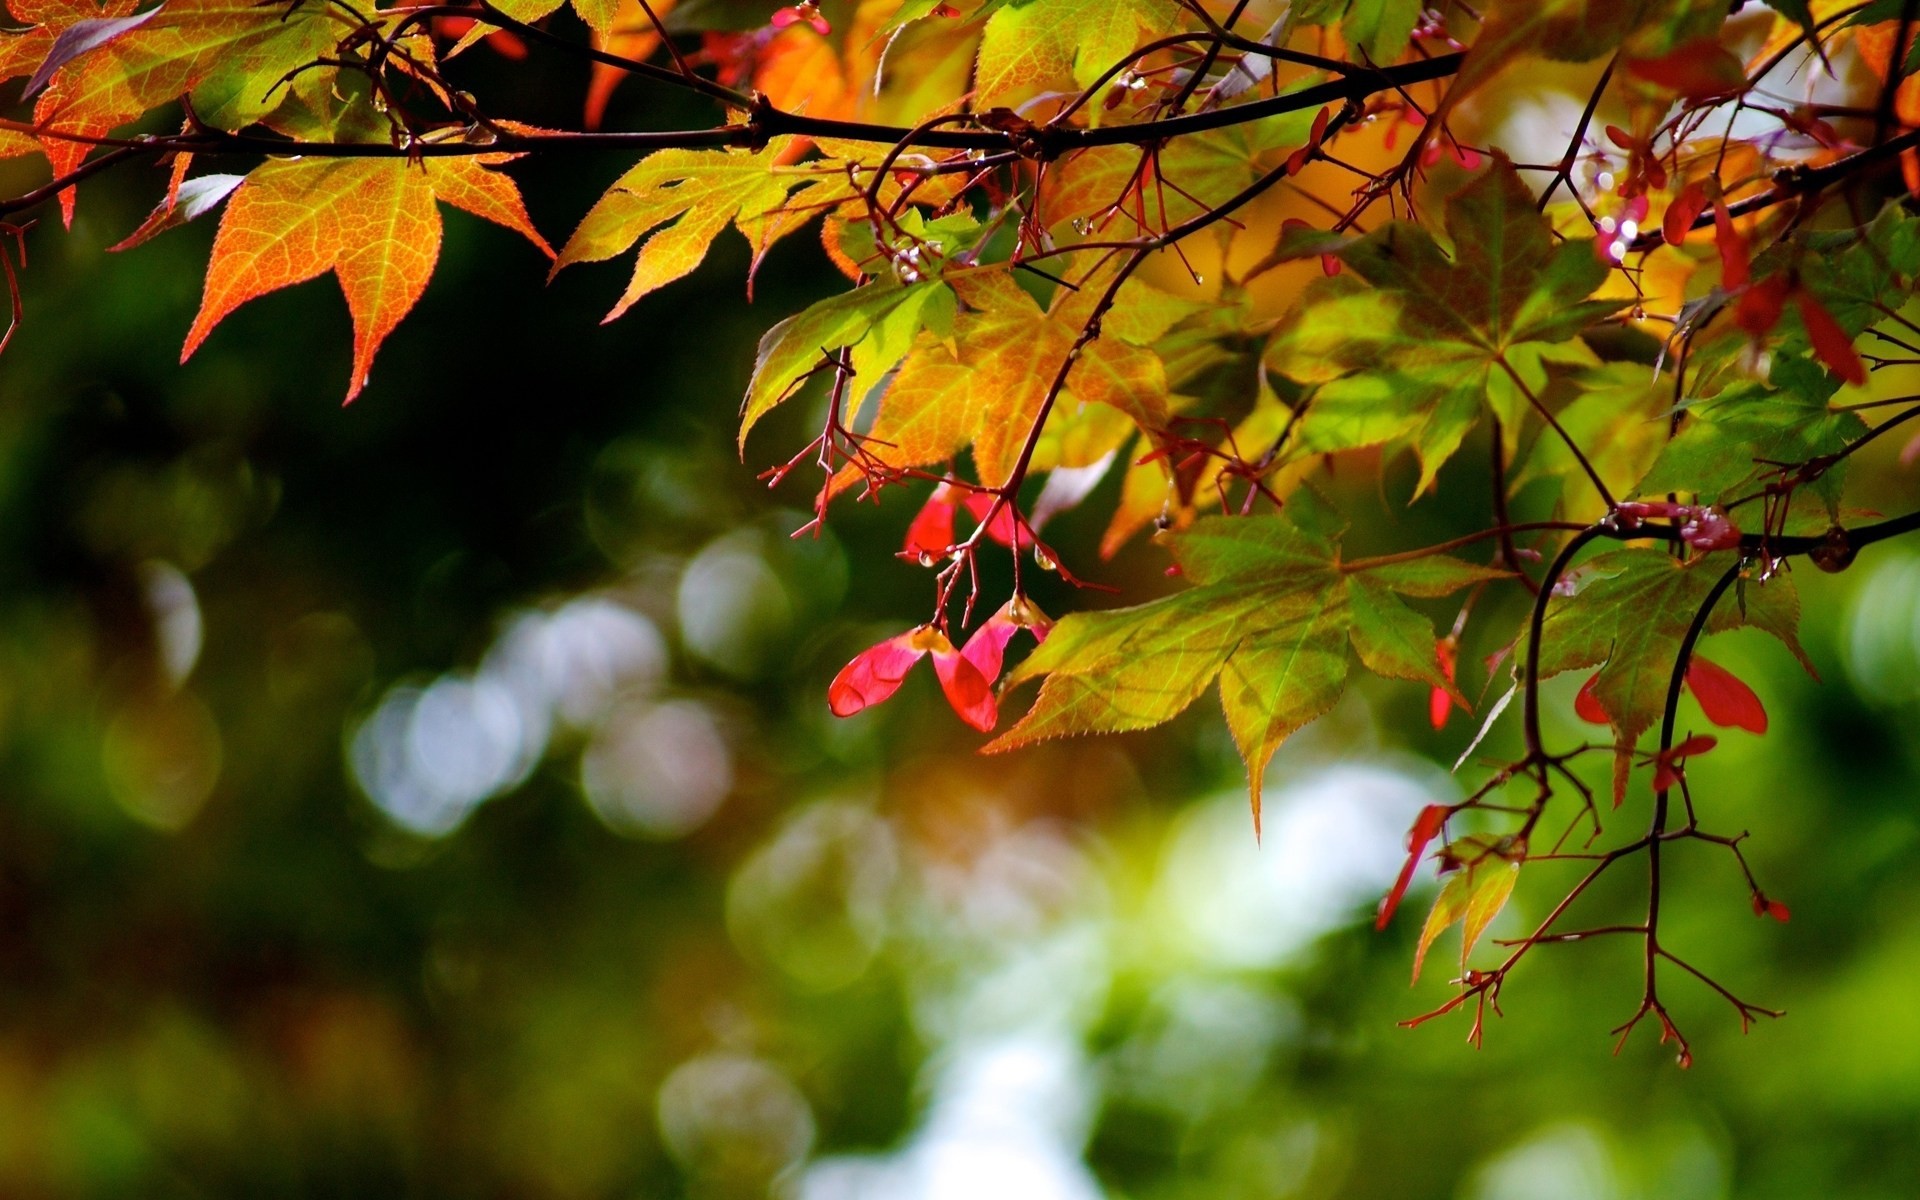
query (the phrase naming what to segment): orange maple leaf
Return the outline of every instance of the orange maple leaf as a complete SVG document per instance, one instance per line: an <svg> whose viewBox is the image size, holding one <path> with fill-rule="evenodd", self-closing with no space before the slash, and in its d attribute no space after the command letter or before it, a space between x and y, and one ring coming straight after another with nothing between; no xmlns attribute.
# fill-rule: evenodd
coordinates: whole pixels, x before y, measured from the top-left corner
<svg viewBox="0 0 1920 1200"><path fill-rule="evenodd" d="M216 234L200 310L186 338L181 361L190 357L219 322L246 301L332 270L341 284L354 325L354 357L346 400L351 401L365 385L376 349L422 295L437 259L442 232L436 199L523 233L551 258L552 250L533 227L513 181L485 167L506 155L478 159L443 158L412 165L399 158L293 159L272 161L252 172L233 194Z"/></svg>

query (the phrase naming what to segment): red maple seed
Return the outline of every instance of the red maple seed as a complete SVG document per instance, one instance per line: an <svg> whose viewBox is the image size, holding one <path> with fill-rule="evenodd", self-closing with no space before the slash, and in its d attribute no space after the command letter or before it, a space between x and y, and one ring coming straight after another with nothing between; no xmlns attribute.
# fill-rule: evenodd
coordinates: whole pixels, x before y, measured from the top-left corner
<svg viewBox="0 0 1920 1200"><path fill-rule="evenodd" d="M985 520L989 512L993 513L992 519L987 526L987 537L1002 545L1017 547L1027 541L1020 527L1020 522L1011 503L1000 504L995 512L995 496L989 492L976 491L967 496L963 505L976 521Z"/></svg>
<svg viewBox="0 0 1920 1200"><path fill-rule="evenodd" d="M997 725L997 701L992 688L1002 669L1005 649L1012 636L1024 629L1034 634L1036 641L1044 640L1053 623L1031 602L1016 596L977 629L964 650L956 649L946 635L932 625L925 625L885 640L861 652L839 672L828 687L829 708L836 716L849 717L894 695L915 663L931 653L942 690L955 712L970 725L985 733Z"/></svg>
<svg viewBox="0 0 1920 1200"><path fill-rule="evenodd" d="M1407 835L1408 857L1393 887L1381 903L1376 919L1376 930L1383 930L1391 919L1409 885L1426 847L1440 832L1452 809L1445 805L1428 805L1421 810Z"/></svg>
<svg viewBox="0 0 1920 1200"><path fill-rule="evenodd" d="M849 717L872 705L884 702L898 690L908 671L928 650L927 635L932 635L944 643L946 639L929 627L922 627L883 641L861 652L836 675L828 690L829 708L837 717Z"/></svg>
<svg viewBox="0 0 1920 1200"><path fill-rule="evenodd" d="M1750 687L1729 671L1695 654L1688 668L1685 681L1710 721L1723 728L1740 728L1756 734L1766 734L1768 727L1768 716L1760 700Z"/></svg>
<svg viewBox="0 0 1920 1200"><path fill-rule="evenodd" d="M1709 735L1694 735L1655 756L1655 774L1653 786L1657 792L1667 791L1679 783L1684 771L1682 764L1685 759L1703 754L1717 746L1717 739Z"/></svg>
<svg viewBox="0 0 1920 1200"><path fill-rule="evenodd" d="M1329 277L1338 275L1343 267L1341 261L1335 254L1323 253L1319 256L1323 274ZM1282 223L1282 237L1295 230L1311 230L1315 228L1307 221L1299 218L1287 218Z"/></svg>
<svg viewBox="0 0 1920 1200"><path fill-rule="evenodd" d="M1724 202L1717 200L1713 203L1716 245L1722 264L1721 288L1730 292L1745 287L1751 280L1750 251L1746 239L1734 225L1730 212Z"/></svg>
<svg viewBox="0 0 1920 1200"><path fill-rule="evenodd" d="M1611 719L1594 694L1594 690L1600 678L1600 674L1596 672L1583 685L1576 696L1575 703L1575 712L1582 720L1599 725L1611 725Z"/></svg>
<svg viewBox="0 0 1920 1200"><path fill-rule="evenodd" d="M1629 72L1688 99L1699 100L1725 96L1744 88L1747 82L1745 70L1740 59L1711 37L1697 37L1683 43L1667 54L1654 58L1631 58L1626 61Z"/></svg>
<svg viewBox="0 0 1920 1200"><path fill-rule="evenodd" d="M977 629L961 653L990 682L998 679L1002 668L1005 649L1013 636L1023 630L1031 632L1037 643L1044 641L1052 626L1052 621L1030 600L1016 596Z"/></svg>
<svg viewBox="0 0 1920 1200"><path fill-rule="evenodd" d="M1736 305L1735 322L1752 337L1761 338L1775 327L1782 313L1789 291L1785 277L1774 276L1748 288Z"/></svg>
<svg viewBox="0 0 1920 1200"><path fill-rule="evenodd" d="M1286 162L1286 173L1290 176L1298 175L1312 156L1319 148L1330 120L1330 110L1323 108L1314 120L1307 143L1290 154Z"/></svg>
<svg viewBox="0 0 1920 1200"><path fill-rule="evenodd" d="M992 730L997 723L997 702L990 682L968 658L958 653L934 653L934 667L943 691L956 713L971 726L983 732Z"/></svg>
<svg viewBox="0 0 1920 1200"><path fill-rule="evenodd" d="M831 32L831 25L820 12L814 0L803 0L799 4L783 7L773 13L769 23L776 29L785 29L797 23L805 23L821 36L825 36Z"/></svg>
<svg viewBox="0 0 1920 1200"><path fill-rule="evenodd" d="M964 509L978 521L994 508L995 495L984 491L968 491L948 483L940 483L909 526L903 547L903 555L926 562L945 554L955 543L955 519L959 510ZM1018 521L1010 504L1002 504L987 528L987 536L1002 545L1012 546L1020 535Z"/></svg>
<svg viewBox="0 0 1920 1200"><path fill-rule="evenodd" d="M884 702L898 690L911 666L930 653L934 656L936 673L949 702L964 721L985 732L997 725L997 708L991 686L975 665L954 648L946 636L929 624L880 642L857 655L836 676L828 688L829 708L838 717L850 717L873 705Z"/></svg>
<svg viewBox="0 0 1920 1200"><path fill-rule="evenodd" d="M1435 687L1430 691L1429 706L1430 724L1437 731L1445 727L1454 704L1453 697L1446 688ZM1441 673L1450 685L1456 681L1457 653L1457 641L1450 636L1438 640L1436 644L1436 657Z"/></svg>
<svg viewBox="0 0 1920 1200"><path fill-rule="evenodd" d="M1803 289L1797 289L1793 297L1816 355L1836 377L1853 386L1863 386L1867 381L1867 370L1850 337L1817 298Z"/></svg>
<svg viewBox="0 0 1920 1200"><path fill-rule="evenodd" d="M955 543L955 517L958 501L950 487L943 483L937 487L910 524L905 537L903 554L926 563L945 553Z"/></svg>
<svg viewBox="0 0 1920 1200"><path fill-rule="evenodd" d="M1707 198L1704 188L1698 183L1687 184L1669 205L1664 216L1662 228L1664 242L1671 246L1681 246L1707 204Z"/></svg>

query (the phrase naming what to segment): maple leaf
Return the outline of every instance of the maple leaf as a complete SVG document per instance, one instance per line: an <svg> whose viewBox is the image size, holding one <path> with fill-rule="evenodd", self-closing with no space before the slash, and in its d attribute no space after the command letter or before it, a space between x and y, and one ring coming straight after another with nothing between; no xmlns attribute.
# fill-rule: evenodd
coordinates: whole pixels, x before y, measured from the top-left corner
<svg viewBox="0 0 1920 1200"><path fill-rule="evenodd" d="M1637 739L1661 715L1684 633L1717 580L1735 559L1731 552L1715 552L1682 563L1663 549L1628 548L1597 555L1583 567L1583 584L1575 595L1552 601L1543 629L1539 669L1543 678L1566 670L1604 664L1585 691L1614 730L1616 755L1614 786L1616 802L1623 797ZM1751 624L1777 638L1812 672L1812 667L1797 639L1799 602L1789 578L1779 575L1763 583L1746 583L1716 606L1705 627L1708 634Z"/></svg>
<svg viewBox="0 0 1920 1200"><path fill-rule="evenodd" d="M1465 975L1467 959L1482 934L1510 897L1526 852L1524 840L1469 834L1450 843L1442 853L1447 866L1446 880L1424 924L1416 948L1412 973L1416 983L1431 944L1454 923L1462 923L1461 969Z"/></svg>
<svg viewBox="0 0 1920 1200"><path fill-rule="evenodd" d="M952 331L954 297L945 284L936 280L907 285L886 279L824 300L774 326L761 340L744 406L737 442L743 449L748 435L757 422L791 394L797 384L835 351L848 348L855 379L871 381L865 386L857 385L854 409L904 355L923 327L943 335Z"/></svg>
<svg viewBox="0 0 1920 1200"><path fill-rule="evenodd" d="M1179 31L1181 8L1174 0L1019 0L999 7L987 21L981 39L976 75L977 102L982 108L1019 103L1047 87L1069 81L1084 88L1145 41Z"/></svg>
<svg viewBox="0 0 1920 1200"><path fill-rule="evenodd" d="M1586 468L1591 467L1615 496L1631 494L1667 444L1671 395L1668 385L1637 363L1613 363L1574 375L1571 381L1579 390L1575 398L1557 412L1556 419L1566 438L1547 428L1540 431L1527 458L1510 479L1514 495L1535 479L1558 478L1566 503L1597 517L1603 515L1604 504L1587 482ZM1574 457L1567 440L1583 448L1586 466Z"/></svg>
<svg viewBox="0 0 1920 1200"><path fill-rule="evenodd" d="M596 28L591 30L591 43L595 49L635 61L646 61L660 45L659 33L638 0L618 0L610 28L604 31ZM605 62L595 61L591 66L584 112L584 125L588 130L600 128L611 95L628 76L628 72ZM649 0L653 15L664 20L674 7L677 0Z"/></svg>
<svg viewBox="0 0 1920 1200"><path fill-rule="evenodd" d="M1229 728L1247 766L1257 830L1261 778L1272 755L1288 735L1332 708L1345 686L1349 643L1369 670L1386 677L1419 681L1458 694L1437 666L1432 625L1399 597L1439 597L1479 581L1505 577L1503 572L1436 555L1401 563L1341 563L1336 542L1308 532L1283 519L1214 517L1166 540L1190 589L1134 608L1068 615L1008 679L1008 687L1044 677L1039 696L1025 717L985 749L1000 752L1058 736L1148 728L1172 719L1217 681Z"/></svg>
<svg viewBox="0 0 1920 1200"><path fill-rule="evenodd" d="M341 284L354 324L354 357L347 395L349 402L363 389L376 349L422 295L437 258L442 234L436 198L525 234L546 253L552 252L534 229L512 181L487 167L510 156L493 155L470 158L432 158L415 165L398 158L274 159L250 173L232 193L215 238L200 309L187 337L181 360L189 359L219 322L243 302L332 270Z"/></svg>
<svg viewBox="0 0 1920 1200"><path fill-rule="evenodd" d="M1422 492L1475 423L1484 404L1514 437L1531 406L1519 384L1539 395L1549 362L1593 363L1590 351L1567 342L1597 320L1620 309L1622 301L1587 299L1608 274L1588 242L1556 241L1513 167L1501 160L1475 178L1446 205L1446 228L1455 250L1450 258L1424 228L1393 221L1361 238L1343 240L1317 235L1296 238L1298 256L1334 252L1351 270L1313 284L1276 334L1267 359L1276 370L1315 389L1302 425L1300 446L1311 453L1409 439L1420 459Z"/></svg>
<svg viewBox="0 0 1920 1200"><path fill-rule="evenodd" d="M605 260L623 252L645 236L628 287L604 320L616 319L642 297L692 272L704 259L713 240L731 224L752 244L757 260L790 225L780 219L790 192L806 177L776 174L768 168L792 139L775 139L764 154L741 150L661 150L649 156L621 176L591 208L562 249L552 268L554 273L574 263Z"/></svg>
<svg viewBox="0 0 1920 1200"><path fill-rule="evenodd" d="M1769 383L1740 383L1712 397L1689 403L1681 432L1666 444L1634 491L1639 496L1663 496L1670 492L1691 492L1707 503L1724 503L1747 496L1779 474L1779 463L1797 463L1840 452L1867 427L1856 413L1836 411L1828 404L1839 383L1804 358L1783 354L1773 360ZM1794 494L1818 499L1817 511L1806 513L1797 505L1793 515L1824 529L1837 511L1846 464L1842 462Z"/></svg>
<svg viewBox="0 0 1920 1200"><path fill-rule="evenodd" d="M1360 48L1372 63L1383 64L1393 61L1406 49L1409 38L1425 6L1423 0L1303 0L1292 5L1288 13L1290 21L1303 25L1340 25L1342 34L1349 43ZM1276 44L1285 44L1284 39L1276 39Z"/></svg>
<svg viewBox="0 0 1920 1200"><path fill-rule="evenodd" d="M494 6L507 16L524 24L531 24L542 20L568 3L597 39L609 41L615 38L623 28L622 16L645 18L634 4L630 13L625 12L621 0L494 0ZM483 27L469 33L468 38L476 39L487 31ZM662 7L671 8L671 0L666 0Z"/></svg>
<svg viewBox="0 0 1920 1200"><path fill-rule="evenodd" d="M188 96L198 118L209 126L235 131L264 118L293 96L306 98L317 108L325 108L337 73L331 70L299 71L332 53L342 34L322 0L293 0L291 4L262 6L255 0L174 0L139 17L116 22L109 36L87 39L82 51L54 69L34 108L35 125L47 131L41 142L56 176L78 167L93 147L57 134L102 137L160 105ZM60 36L85 22L126 16L133 5L119 1L102 9L83 1L42 8L42 31ZM71 223L74 192L62 193L63 216ZM423 34L409 42L409 49L430 55Z"/></svg>
<svg viewBox="0 0 1920 1200"><path fill-rule="evenodd" d="M982 482L995 487L1010 478L1023 445L1102 288L1097 279L1075 291L1064 289L1045 312L1006 271L951 272L946 278L967 308L954 321L950 337L931 330L920 335L882 396L871 434L876 456L894 467L919 466L948 459L970 444ZM1159 428L1167 421L1167 383L1163 365L1147 346L1188 310L1148 285L1128 282L1101 323L1102 336L1082 346L1054 412L1071 421L1080 405L1100 405L1116 410L1141 428ZM1095 459L1118 443L1113 440L1090 453ZM852 482L853 475L843 473L838 486Z"/></svg>

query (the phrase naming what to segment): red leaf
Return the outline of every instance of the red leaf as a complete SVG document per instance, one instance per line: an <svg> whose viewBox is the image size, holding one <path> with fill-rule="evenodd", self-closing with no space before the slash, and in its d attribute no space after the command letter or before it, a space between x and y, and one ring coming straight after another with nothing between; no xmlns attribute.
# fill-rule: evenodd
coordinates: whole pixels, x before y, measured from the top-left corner
<svg viewBox="0 0 1920 1200"><path fill-rule="evenodd" d="M1709 735L1694 735L1665 751L1658 753L1655 758L1655 770L1654 787L1657 792L1664 792L1675 786L1680 780L1683 769L1680 764L1687 758L1703 754L1713 749L1717 744L1717 739Z"/></svg>
<svg viewBox="0 0 1920 1200"><path fill-rule="evenodd" d="M1647 59L1627 59L1627 67L1631 73L1687 98L1699 99L1726 95L1744 88L1747 82L1745 70L1740 59L1710 37L1699 37L1686 42L1664 56Z"/></svg>
<svg viewBox="0 0 1920 1200"><path fill-rule="evenodd" d="M1794 298L1816 355L1834 375L1851 385L1862 386L1867 382L1866 366L1853 346L1853 341L1811 293L1800 290L1795 292Z"/></svg>
<svg viewBox="0 0 1920 1200"><path fill-rule="evenodd" d="M1017 540L1025 542L1020 533L1019 522L1011 503L1000 504L987 529L987 536L1001 545L1014 546ZM989 512L994 510L996 497L992 492L974 491L967 496L963 504L976 521L984 520Z"/></svg>
<svg viewBox="0 0 1920 1200"><path fill-rule="evenodd" d="M1686 682L1709 720L1718 726L1740 728L1756 734L1766 734L1768 727L1768 717L1763 705L1751 688L1727 670L1695 654L1688 668Z"/></svg>
<svg viewBox="0 0 1920 1200"><path fill-rule="evenodd" d="M991 731L997 723L997 703L990 683L971 660L950 648L945 651L934 650L934 666L944 693L956 713L971 726L983 732Z"/></svg>
<svg viewBox="0 0 1920 1200"><path fill-rule="evenodd" d="M1609 124L1605 128L1605 132L1608 138L1620 149L1631 151L1641 146L1641 142L1631 134L1617 126Z"/></svg>
<svg viewBox="0 0 1920 1200"><path fill-rule="evenodd" d="M1687 184L1669 205L1663 219L1663 237L1668 246L1681 246L1706 206L1707 198L1704 190L1699 183Z"/></svg>
<svg viewBox="0 0 1920 1200"><path fill-rule="evenodd" d="M1776 920L1784 923L1790 920L1790 911L1787 905L1777 900L1767 900L1765 907L1766 915L1770 916Z"/></svg>
<svg viewBox="0 0 1920 1200"><path fill-rule="evenodd" d="M1715 201L1713 205L1716 243L1722 264L1721 287L1727 291L1733 291L1746 286L1751 281L1750 251L1745 237L1734 226L1731 215L1723 202Z"/></svg>
<svg viewBox="0 0 1920 1200"><path fill-rule="evenodd" d="M1447 805L1429 805L1421 810L1407 836L1408 857L1393 887L1381 903L1376 919L1376 930L1383 930L1389 922L1409 885L1427 844L1441 831L1445 820L1452 810Z"/></svg>
<svg viewBox="0 0 1920 1200"><path fill-rule="evenodd" d="M1446 724L1453 706L1453 700L1447 689L1436 687L1431 690L1429 705L1430 723L1436 731L1442 729ZM1457 648L1453 638L1438 639L1436 646L1436 656L1442 675L1450 685L1456 680Z"/></svg>
<svg viewBox="0 0 1920 1200"><path fill-rule="evenodd" d="M1316 116L1311 129L1307 144L1292 153L1286 161L1287 175L1296 175L1302 170L1313 153L1319 149L1329 123L1331 110L1323 108Z"/></svg>
<svg viewBox="0 0 1920 1200"><path fill-rule="evenodd" d="M773 13L770 22L774 29L784 29L797 23L805 22L817 33L823 37L831 33L831 25L819 11L815 0L804 0L799 4L780 8Z"/></svg>
<svg viewBox="0 0 1920 1200"><path fill-rule="evenodd" d="M1775 276L1749 287L1736 306L1735 319L1737 324L1754 338L1765 336L1778 323L1788 292L1785 277Z"/></svg>
<svg viewBox="0 0 1920 1200"><path fill-rule="evenodd" d="M1022 627L1003 608L975 631L962 651L962 655L990 683L998 679L1002 668L1005 648L1011 639Z"/></svg>
<svg viewBox="0 0 1920 1200"><path fill-rule="evenodd" d="M915 558L937 557L945 552L955 542L954 525L957 503L953 490L947 483L938 485L910 525L905 538L904 553Z"/></svg>
<svg viewBox="0 0 1920 1200"><path fill-rule="evenodd" d="M883 702L896 692L910 669L929 649L926 635L930 634L951 651L951 647L937 631L923 627L886 640L861 652L838 673L828 688L829 708L838 717L849 717L869 706Z"/></svg>
<svg viewBox="0 0 1920 1200"><path fill-rule="evenodd" d="M1596 671L1582 686L1575 699L1575 712L1579 718L1590 723L1601 725L1611 725L1611 719L1593 693L1600 676Z"/></svg>

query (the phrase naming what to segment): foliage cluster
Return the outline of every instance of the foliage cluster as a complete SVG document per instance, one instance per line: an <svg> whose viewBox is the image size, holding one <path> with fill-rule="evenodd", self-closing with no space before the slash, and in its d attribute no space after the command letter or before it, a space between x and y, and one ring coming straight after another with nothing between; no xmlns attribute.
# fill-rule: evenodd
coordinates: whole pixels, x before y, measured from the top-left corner
<svg viewBox="0 0 1920 1200"><path fill-rule="evenodd" d="M1766 712L1747 685L1695 654L1702 637L1750 625L1799 654L1795 563L1838 572L1870 545L1920 527L1920 514L1869 515L1846 492L1849 460L1920 413L1912 397L1872 394L1875 373L1920 364L1920 325L1903 313L1920 263L1920 82L1912 78L1920 4L1565 0L1423 5L1394 0L1269 4L1243 0L866 0L815 5L573 0L588 40L570 38L546 0L366 8L337 0L11 3L21 29L0 41L0 77L19 82L20 112L0 124L0 155L45 157L51 181L5 202L8 281L23 267L21 214L54 203L70 223L87 179L114 168L163 167L162 199L123 245L220 213L188 357L249 299L333 272L354 321L348 400L366 387L377 350L429 286L447 204L521 233L560 269L632 255L631 277L607 319L694 271L729 228L747 240L754 264L802 230L816 235L848 286L766 331L743 403L739 445L764 426L804 430L766 479L808 479L816 531L843 505L905 487L929 492L900 552L932 575L928 619L856 656L829 689L833 712L848 717L887 698L925 656L962 719L991 731L1011 690L1038 679L1038 697L987 749L1163 724L1214 687L1248 772L1257 834L1263 771L1280 744L1339 700L1350 664L1430 689L1433 724L1480 708L1482 734L1516 702L1525 748L1460 802L1421 814L1382 925L1430 848L1446 882L1418 940L1415 971L1441 932L1463 925L1457 993L1434 1014L1471 1007L1476 1040L1512 969L1539 946L1612 935L1640 943L1645 986L1621 1038L1646 1019L1690 1061L1660 987L1694 976L1749 1020L1771 1014L1695 968L1662 938L1663 851L1688 840L1722 848L1739 863L1756 915L1789 915L1746 869L1743 838L1703 818L1686 772L1717 740L1682 728L1688 688L1709 723L1763 732ZM1417 464L1416 500L1443 486L1487 495L1486 517L1436 545L1352 549L1327 474L1386 471L1403 450ZM464 87L462 54L572 55L590 69L580 129L536 127ZM1152 526L1181 585L1157 600L1048 618L1030 595L1037 574L1098 596L1098 563ZM553 250L506 169L545 171L587 152L637 157ZM1580 879L1490 966L1472 966L1476 944L1533 863L1585 863ZM716 106L715 124L699 129L601 129L619 88L679 89ZM1571 918L1592 884L1632 860L1648 867L1643 916L1581 925ZM1590 670L1576 709L1607 734L1562 748L1542 736L1542 679ZM1104 533L1085 547L1053 539L1056 517L1108 503ZM1642 785L1652 794L1645 830L1621 836L1611 813ZM1544 135L1512 112L1518 99L1567 102ZM1575 763L1611 755L1612 787L1597 797ZM1560 64L1577 90L1544 95L1540 61ZM993 594L982 560L1007 555L1010 591ZM1001 677L1019 633L1039 644Z"/></svg>

